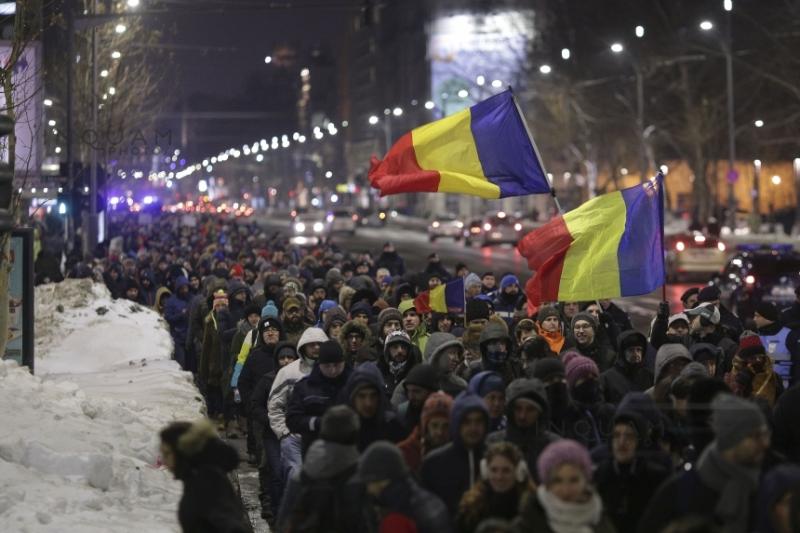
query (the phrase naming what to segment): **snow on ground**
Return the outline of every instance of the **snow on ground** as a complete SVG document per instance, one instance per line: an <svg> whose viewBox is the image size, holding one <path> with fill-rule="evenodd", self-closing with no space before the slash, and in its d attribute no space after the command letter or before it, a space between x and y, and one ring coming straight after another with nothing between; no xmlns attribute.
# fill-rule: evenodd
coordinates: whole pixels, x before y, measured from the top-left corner
<svg viewBox="0 0 800 533"><path fill-rule="evenodd" d="M179 532L176 512L182 486L163 468L158 467L158 430L172 420L193 420L201 417L205 407L189 373L183 372L171 358L172 342L165 322L153 311L124 300L112 300L105 286L86 280L68 280L62 283L41 286L36 289L36 327L35 377L9 360L0 364L0 532L118 533L136 531L157 532Z"/></svg>

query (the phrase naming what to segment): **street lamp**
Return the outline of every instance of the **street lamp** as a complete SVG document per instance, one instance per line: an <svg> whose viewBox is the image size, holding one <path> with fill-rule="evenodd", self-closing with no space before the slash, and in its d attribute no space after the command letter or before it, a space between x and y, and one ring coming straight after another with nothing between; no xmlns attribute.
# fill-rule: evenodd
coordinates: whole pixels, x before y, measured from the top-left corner
<svg viewBox="0 0 800 533"><path fill-rule="evenodd" d="M272 61L272 56L268 55L264 58L265 65L266 64L270 64Z"/></svg>
<svg viewBox="0 0 800 533"><path fill-rule="evenodd" d="M561 52L561 56L563 60L569 60L571 56L571 52L569 48L562 48Z"/></svg>
<svg viewBox="0 0 800 533"><path fill-rule="evenodd" d="M758 119L754 121L754 125L756 128L760 128L764 126L764 121L759 119Z"/></svg>
<svg viewBox="0 0 800 533"><path fill-rule="evenodd" d="M425 102L424 107L429 110L430 110L434 109L435 105L434 102L429 100ZM376 119L378 118L376 117L375 117Z"/></svg>
<svg viewBox="0 0 800 533"><path fill-rule="evenodd" d="M485 83L485 77L486 76L480 75L476 77L476 82L478 86L483 86Z"/></svg>
<svg viewBox="0 0 800 533"><path fill-rule="evenodd" d="M707 20L703 20L699 25L700 29L704 31L708 31L713 30L714 26L712 22Z"/></svg>
<svg viewBox="0 0 800 533"><path fill-rule="evenodd" d="M640 179L643 183L647 178L649 167L646 154L644 123L644 83L642 70L636 58L627 53L632 67L635 73L636 85L636 108L637 132L639 137L640 159ZM610 47L611 52L618 55L622 54L625 50L624 46L618 42L614 42Z"/></svg>
<svg viewBox="0 0 800 533"><path fill-rule="evenodd" d="M140 2L140 0L127 0L127 3L128 7L135 8L139 6Z"/></svg>
<svg viewBox="0 0 800 533"><path fill-rule="evenodd" d="M780 176L778 175L773 175L771 179L772 184L776 186L780 185L782 181Z"/></svg>
<svg viewBox="0 0 800 533"><path fill-rule="evenodd" d="M392 111L392 114L397 117L401 116L403 113L403 109L399 107L395 107Z"/></svg>
<svg viewBox="0 0 800 533"><path fill-rule="evenodd" d="M610 47L610 49L613 53L618 54L623 52L624 50L624 46L620 43L613 43Z"/></svg>
<svg viewBox="0 0 800 533"><path fill-rule="evenodd" d="M115 27L115 31L117 34L121 34L125 32L127 29L127 27L123 24L117 24Z"/></svg>
<svg viewBox="0 0 800 533"><path fill-rule="evenodd" d="M645 34L645 28L641 25L637 25L635 28L635 34L637 38L643 38Z"/></svg>
<svg viewBox="0 0 800 533"><path fill-rule="evenodd" d="M539 70L542 74L546 75L551 73L552 69L549 65L545 64L540 66Z"/></svg>
<svg viewBox="0 0 800 533"><path fill-rule="evenodd" d="M112 59L119 59L121 58L121 54L120 52L115 50L116 51L112 51L111 55Z"/></svg>
<svg viewBox="0 0 800 533"><path fill-rule="evenodd" d="M379 119L376 115L371 115L368 120L369 124L371 125L375 125L378 123Z"/></svg>

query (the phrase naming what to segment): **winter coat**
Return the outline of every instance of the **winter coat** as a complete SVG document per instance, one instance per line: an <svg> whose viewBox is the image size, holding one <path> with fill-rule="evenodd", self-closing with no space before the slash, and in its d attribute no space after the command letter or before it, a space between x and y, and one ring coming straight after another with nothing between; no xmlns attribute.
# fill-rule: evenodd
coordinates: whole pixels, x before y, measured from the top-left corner
<svg viewBox="0 0 800 533"><path fill-rule="evenodd" d="M175 293L167 299L164 309L164 317L170 326L170 332L175 343L182 345L186 344L189 320L189 312L190 294L182 297L178 294L178 289L184 286L188 286L188 280L182 276L177 279Z"/></svg>
<svg viewBox="0 0 800 533"><path fill-rule="evenodd" d="M774 429L772 441L774 448L785 455L787 459L795 463L800 462L800 425L798 421L800 417L800 383L789 388L778 400L774 412Z"/></svg>
<svg viewBox="0 0 800 533"><path fill-rule="evenodd" d="M292 433L301 435L302 441L302 450L304 454L311 444L317 437L319 431L321 419L327 409L336 403L339 393L345 385L351 372L350 366L346 366L341 375L334 379L329 379L323 375L317 362L313 367L309 375L299 380L293 388L286 411L286 425Z"/></svg>
<svg viewBox="0 0 800 533"><path fill-rule="evenodd" d="M566 410L563 422L563 426L560 430L560 436L578 441L590 450L607 442L613 430L613 421L615 410L611 404L599 402L590 406L584 406L577 403L571 403Z"/></svg>
<svg viewBox="0 0 800 533"><path fill-rule="evenodd" d="M654 462L639 458L630 465L619 465L610 457L599 463L593 477L595 486L602 499L605 511L619 533L635 533L637 525L648 503L660 485L671 474L665 466Z"/></svg>
<svg viewBox="0 0 800 533"><path fill-rule="evenodd" d="M179 438L176 456L176 477L183 482L184 488L178 509L178 519L184 533L249 533L251 528L245 511L227 476L228 473L236 468L239 462L238 452L215 436L211 424L197 424Z"/></svg>
<svg viewBox="0 0 800 533"><path fill-rule="evenodd" d="M599 342L597 338L593 342L588 345L582 345L575 343L565 343L565 348L562 352L562 354L568 349L570 349L569 345L572 344L571 349L576 350L582 355L591 359L597 364L598 368L601 373L613 367L617 357L616 351L608 344Z"/></svg>
<svg viewBox="0 0 800 533"><path fill-rule="evenodd" d="M550 526L546 512L535 492L528 497L519 517L515 522L518 531L541 533L554 533L554 530ZM602 516L598 524L592 528L592 533L617 533L604 509Z"/></svg>
<svg viewBox="0 0 800 533"><path fill-rule="evenodd" d="M452 531L450 522L445 505L437 496L420 487L410 476L393 480L382 492L377 499L377 504L387 513L398 513L411 519L415 524L417 533L447 533Z"/></svg>
<svg viewBox="0 0 800 533"><path fill-rule="evenodd" d="M388 269L392 277L405 275L405 264L403 260L396 251L392 252L385 252L384 250L378 258L375 265L376 270L380 268L384 268Z"/></svg>
<svg viewBox="0 0 800 533"><path fill-rule="evenodd" d="M227 310L210 311L205 320L201 355L198 370L198 381L205 386L217 387L221 386L227 360L227 348L222 342L222 332L228 329L231 325L231 317Z"/></svg>
<svg viewBox="0 0 800 533"><path fill-rule="evenodd" d="M243 405L248 409L250 400L256 385L262 376L277 369L277 364L275 356L275 351L276 345L262 344L251 351L243 367L237 383ZM246 416L251 416L248 411Z"/></svg>
<svg viewBox="0 0 800 533"><path fill-rule="evenodd" d="M516 379L506 389L506 410L507 428L490 434L486 440L487 446L499 442L511 442L519 448L528 465L536 465L539 454L551 443L559 440L559 436L548 430L550 426L548 401L546 391L542 382L537 379ZM536 404L544 407L544 411L540 415L534 428L521 428L516 425L514 419L514 405L515 401L522 398L532 399Z"/></svg>
<svg viewBox="0 0 800 533"><path fill-rule="evenodd" d="M263 424L267 432L275 439L275 435L270 426L268 415L268 405L269 393L277 373L276 369L262 376L256 384L250 397L249 403L246 407L248 413L248 417Z"/></svg>
<svg viewBox="0 0 800 533"><path fill-rule="evenodd" d="M368 362L360 365L351 373L343 390L340 394L340 403L345 403L355 410L353 399L357 391L366 386L375 388L379 393L379 406L374 418L366 419L360 416L360 426L357 447L361 453L372 443L379 440L388 440L396 443L405 438L405 432L401 424L396 418L396 414L391 410L385 390L385 385L380 371L374 363Z"/></svg>
<svg viewBox="0 0 800 533"><path fill-rule="evenodd" d="M461 393L454 403L450 419L450 428L451 442L433 451L423 459L421 474L422 485L443 500L451 517L455 515L462 496L480 477L480 461L483 456L484 448L483 444L471 449L465 447L461 438L460 428L465 417L468 413L475 411L482 413L488 422L488 411L481 397L473 394Z"/></svg>
<svg viewBox="0 0 800 533"><path fill-rule="evenodd" d="M444 370L449 368L449 363L443 360L445 350L452 346L457 346L463 348L462 342L450 333L437 332L430 335L423 358L424 362L429 363L435 368L441 370L440 385L441 390L453 397L455 397L467 388L467 383L463 378L448 370Z"/></svg>
<svg viewBox="0 0 800 533"><path fill-rule="evenodd" d="M519 362L511 349L512 345L511 340L508 334L508 330L504 323L500 323L490 320L480 333L479 344L481 355L481 360L470 364L468 374L469 379L483 371L494 371L500 373L506 385L517 378L524 377L524 372ZM506 340L509 352L507 358L499 367L488 359L488 353L486 348L489 342L495 340Z"/></svg>
<svg viewBox="0 0 800 533"><path fill-rule="evenodd" d="M154 304L152 309L158 313L158 314L163 316L165 310L166 304L165 300L163 307L160 303L165 294L167 297L167 302L172 293L167 287L163 286L157 290Z"/></svg>
<svg viewBox="0 0 800 533"><path fill-rule="evenodd" d="M497 519L511 522L518 516L526 501L532 494L529 482L527 478L523 483L517 482L510 492L502 493L496 493L485 479L480 481L462 498L459 507L459 512L456 518L456 528L459 533L473 533L484 520ZM475 498L477 490L480 496Z"/></svg>
<svg viewBox="0 0 800 533"><path fill-rule="evenodd" d="M622 354L615 362L614 366L600 375L600 384L604 397L605 401L617 405L628 392L643 392L652 386L653 380L653 374L646 368L642 365L635 366L628 363Z"/></svg>

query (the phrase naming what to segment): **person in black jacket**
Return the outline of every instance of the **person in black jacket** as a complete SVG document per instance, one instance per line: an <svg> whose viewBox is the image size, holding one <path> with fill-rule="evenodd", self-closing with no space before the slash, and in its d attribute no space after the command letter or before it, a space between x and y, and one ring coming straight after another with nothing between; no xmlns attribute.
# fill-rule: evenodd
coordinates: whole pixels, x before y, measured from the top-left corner
<svg viewBox="0 0 800 533"><path fill-rule="evenodd" d="M279 440L270 427L267 408L269 393L278 370L299 358L294 345L286 340L277 344L274 351L277 364L277 368L263 375L256 385L250 397L248 420L252 420L253 428L256 438L261 444L262 453L258 471L260 488L260 498L263 518L270 520L277 515L280 503L282 490L280 444Z"/></svg>
<svg viewBox="0 0 800 533"><path fill-rule="evenodd" d="M576 440L591 450L597 446L605 444L610 435L614 412L613 406L603 402L598 380L599 374L597 366L593 360L576 352L567 352L563 358L566 369L566 379L571 401L564 415L563 426L558 433L564 437Z"/></svg>
<svg viewBox="0 0 800 533"><path fill-rule="evenodd" d="M185 485L178 509L178 518L183 533L249 533L251 529L246 513L226 474L235 469L239 462L238 452L218 438L211 424L206 420L193 424L186 422L174 422L160 431L160 450L165 466Z"/></svg>
<svg viewBox="0 0 800 533"><path fill-rule="evenodd" d="M402 382L408 375L411 370L419 361L417 358L418 352L414 350L414 347L408 334L403 331L395 331L388 334L385 339L383 351L378 361L378 367L381 371L384 381L386 385L387 393L391 396L398 384Z"/></svg>
<svg viewBox="0 0 800 533"><path fill-rule="evenodd" d="M393 442L398 442L403 439L403 429L400 423L396 420L395 413L391 411L384 384L382 374L374 362L361 363L350 375L341 396L343 400L359 415L360 423L358 446L359 451L364 451L369 444L378 440L389 440Z"/></svg>
<svg viewBox="0 0 800 533"><path fill-rule="evenodd" d="M634 330L629 330L620 334L618 340L618 355L613 367L601 374L600 383L605 401L617 405L628 392L642 392L651 387L653 382L653 375L644 365L644 358L647 348L647 340L644 335Z"/></svg>
<svg viewBox="0 0 800 533"><path fill-rule="evenodd" d="M310 374L298 381L292 391L287 408L286 420L287 426L292 433L301 435L302 449L303 455L307 451L311 444L317 437L321 418L329 407L334 405L340 392L348 380L351 370L346 364L341 346L337 341L330 340L321 344L319 356L312 369Z"/></svg>

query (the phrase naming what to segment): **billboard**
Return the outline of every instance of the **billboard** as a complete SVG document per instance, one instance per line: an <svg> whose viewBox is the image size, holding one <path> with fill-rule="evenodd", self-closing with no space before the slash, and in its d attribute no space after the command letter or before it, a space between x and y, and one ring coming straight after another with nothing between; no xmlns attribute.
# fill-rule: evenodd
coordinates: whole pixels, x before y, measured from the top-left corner
<svg viewBox="0 0 800 533"><path fill-rule="evenodd" d="M38 176L42 165L44 132L42 119L44 94L42 80L41 42L32 42L27 44L13 69L12 79L16 117L15 131L16 135L16 156L15 175L19 177ZM7 64L12 48L11 41L0 41L0 63ZM0 157L4 161L8 161L6 139L0 142ZM5 93L0 88L0 112L4 113L7 107Z"/></svg>
<svg viewBox="0 0 800 533"><path fill-rule="evenodd" d="M534 26L534 12L530 9L499 9L483 13L454 11L441 13L433 18L428 30L428 51L431 68L431 96L441 116L445 116L469 106L511 86L517 89L523 89L526 70L535 33Z"/></svg>

